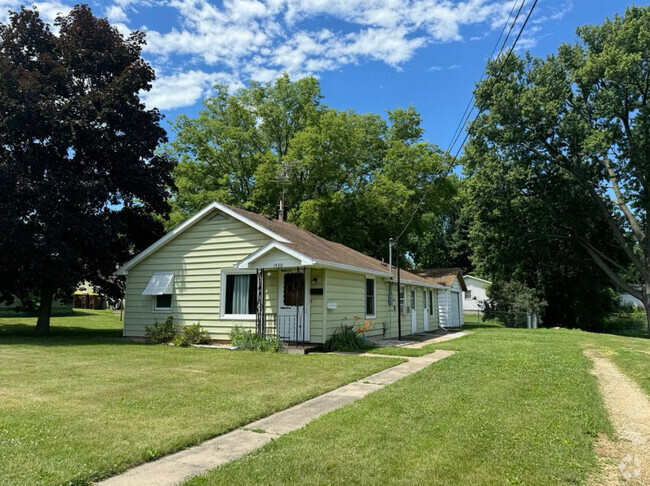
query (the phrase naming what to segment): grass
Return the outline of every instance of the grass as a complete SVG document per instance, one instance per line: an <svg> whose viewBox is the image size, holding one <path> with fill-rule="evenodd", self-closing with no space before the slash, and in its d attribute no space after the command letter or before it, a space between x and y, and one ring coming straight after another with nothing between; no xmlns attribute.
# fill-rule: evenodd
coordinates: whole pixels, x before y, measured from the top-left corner
<svg viewBox="0 0 650 486"><path fill-rule="evenodd" d="M107 311L85 311L54 318L51 338L32 338L34 318L0 318L0 478L0 484L83 484L122 471L131 466L202 441L400 362L336 355L295 355L240 352L127 343L121 339L121 322Z"/></svg>
<svg viewBox="0 0 650 486"><path fill-rule="evenodd" d="M641 310L637 310L633 312L614 314L605 321L603 326L607 333L615 334L621 336L646 338L646 339L650 337L648 330L645 312Z"/></svg>
<svg viewBox="0 0 650 486"><path fill-rule="evenodd" d="M300 430L275 440L255 453L189 481L190 486L225 484L406 484L540 485L583 484L599 468L593 442L598 435L612 433L595 379L589 372L591 364L583 354L584 346L597 346L617 353L617 364L626 363L634 376L648 376L648 359L640 364L635 353L650 352L650 341L566 330L528 330L486 326L474 329L474 334L432 347L457 350L457 354L381 390L353 404L326 415Z"/></svg>

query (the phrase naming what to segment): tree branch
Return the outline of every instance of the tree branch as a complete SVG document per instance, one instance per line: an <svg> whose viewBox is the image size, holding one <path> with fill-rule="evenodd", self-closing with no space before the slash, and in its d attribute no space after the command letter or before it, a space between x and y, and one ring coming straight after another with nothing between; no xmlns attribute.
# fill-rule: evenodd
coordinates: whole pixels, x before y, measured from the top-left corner
<svg viewBox="0 0 650 486"><path fill-rule="evenodd" d="M592 186L588 182L588 178L578 169L572 166L563 153L548 143L546 140L542 139L542 144L551 152L555 153L559 164L576 179L577 183L587 191L599 208L613 232L616 238L630 260L641 274L644 276L644 280L649 280L650 276L644 264L637 256L629 245L604 201ZM532 150L543 157L543 154L533 147Z"/></svg>
<svg viewBox="0 0 650 486"><path fill-rule="evenodd" d="M612 280L624 290L634 297L642 301L643 301L643 296L642 292L634 288L634 286L625 281L615 272L610 268L595 250L593 247L585 242L580 242L594 261L606 274Z"/></svg>
<svg viewBox="0 0 650 486"><path fill-rule="evenodd" d="M609 176L615 196L616 196L615 203L624 214L629 224L639 243L642 244L645 239L645 235L639 223L627 205L619 185L618 178L614 170L608 157L604 155L603 161Z"/></svg>

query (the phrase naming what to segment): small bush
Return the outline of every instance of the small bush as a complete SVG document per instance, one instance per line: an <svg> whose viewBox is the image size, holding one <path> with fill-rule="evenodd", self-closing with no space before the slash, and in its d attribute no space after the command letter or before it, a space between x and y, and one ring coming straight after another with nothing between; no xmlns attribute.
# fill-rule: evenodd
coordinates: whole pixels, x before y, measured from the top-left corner
<svg viewBox="0 0 650 486"><path fill-rule="evenodd" d="M276 336L270 336L264 337L238 326L234 326L229 335L231 344L241 350L250 350L276 352L280 352L284 349L281 340Z"/></svg>
<svg viewBox="0 0 650 486"><path fill-rule="evenodd" d="M172 342L177 345L184 347L188 347L194 344L208 344L211 342L211 338L207 330L203 329L199 323L195 323L187 326L181 326L177 334L174 338Z"/></svg>
<svg viewBox="0 0 650 486"><path fill-rule="evenodd" d="M172 316L169 316L164 322L160 323L156 321L154 325L146 327L146 337L148 342L154 344L159 344L172 342L176 337L178 335L180 326L175 323Z"/></svg>
<svg viewBox="0 0 650 486"><path fill-rule="evenodd" d="M348 352L365 351L374 347L375 347L359 330L356 326L342 325L336 329L331 337L325 342L324 347L325 351L344 351Z"/></svg>

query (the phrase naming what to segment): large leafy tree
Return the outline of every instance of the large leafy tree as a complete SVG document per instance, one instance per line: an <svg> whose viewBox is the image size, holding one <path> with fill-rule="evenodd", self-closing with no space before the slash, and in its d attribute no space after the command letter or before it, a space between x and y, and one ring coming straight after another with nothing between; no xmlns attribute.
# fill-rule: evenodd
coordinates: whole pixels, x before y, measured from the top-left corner
<svg viewBox="0 0 650 486"><path fill-rule="evenodd" d="M490 63L490 77L476 89L477 104L486 110L472 126L473 146L471 157L479 161L497 157L510 167L530 172L531 180L557 173L553 183L569 186L563 197L573 196L576 203L565 205L565 217L556 219L556 226L545 228L545 235L568 239L617 285L642 300L646 308L650 331L650 241L648 237L648 179L650 172L650 10L646 7L629 7L624 17L617 16L599 26L588 26L578 29L579 42L561 46L556 54L544 59L514 56ZM593 238L595 229L603 238ZM583 222L577 214L587 217Z"/></svg>
<svg viewBox="0 0 650 486"><path fill-rule="evenodd" d="M118 265L159 236L163 228L150 214L167 214L167 188L170 184L171 163L165 158L154 156L154 150L167 136L159 124L161 116L157 110L146 110L137 93L150 89L155 74L140 56L144 35L136 31L126 39L104 19L95 18L88 7L81 5L55 21L59 33L54 35L33 8L11 13L7 24L0 25L0 228L0 295L7 301L33 294L40 296L40 307L36 330L37 334L48 334L52 298L68 299L79 282L87 279L109 292L118 291L112 275Z"/></svg>
<svg viewBox="0 0 650 486"><path fill-rule="evenodd" d="M431 213L442 211L453 197L455 187L448 177L450 168L438 148L422 140L421 118L413 107L388 112L388 122L378 115L336 110L323 105L318 81L311 77L293 82L284 74L272 84L253 83L247 88L230 94L224 86L217 86L217 94L204 100L204 108L197 118L179 117L174 126L176 137L167 151L180 161L174 173L177 191L172 200L173 214L169 225L174 225L212 200L233 204L271 215L276 215L280 199L284 201L286 219L322 236L379 257L388 257L388 239L399 233L427 187L434 185L423 204L425 216L419 212L409 231L421 231L431 219ZM406 244L401 246L405 252L416 244Z"/></svg>
<svg viewBox="0 0 650 486"><path fill-rule="evenodd" d="M473 141L467 149L467 167L465 213L470 216L469 235L472 251L473 264L480 275L488 277L496 284L510 288L509 282L516 282L536 290L548 304L543 311L545 324L593 328L611 310L613 303L610 280L587 255L579 240L571 236L577 234L600 247L607 247L612 234L597 212L592 200L574 184L568 175L559 169L548 171L538 166L530 167L523 161L506 159L493 153L477 141Z"/></svg>

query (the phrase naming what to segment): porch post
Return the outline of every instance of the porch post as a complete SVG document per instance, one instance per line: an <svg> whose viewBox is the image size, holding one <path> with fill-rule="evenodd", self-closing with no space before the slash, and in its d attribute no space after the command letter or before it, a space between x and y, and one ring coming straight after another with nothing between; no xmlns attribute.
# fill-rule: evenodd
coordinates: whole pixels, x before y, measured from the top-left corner
<svg viewBox="0 0 650 486"><path fill-rule="evenodd" d="M265 316L264 287L264 269L257 269L257 295L256 318L256 326L258 335L266 336L265 321Z"/></svg>

